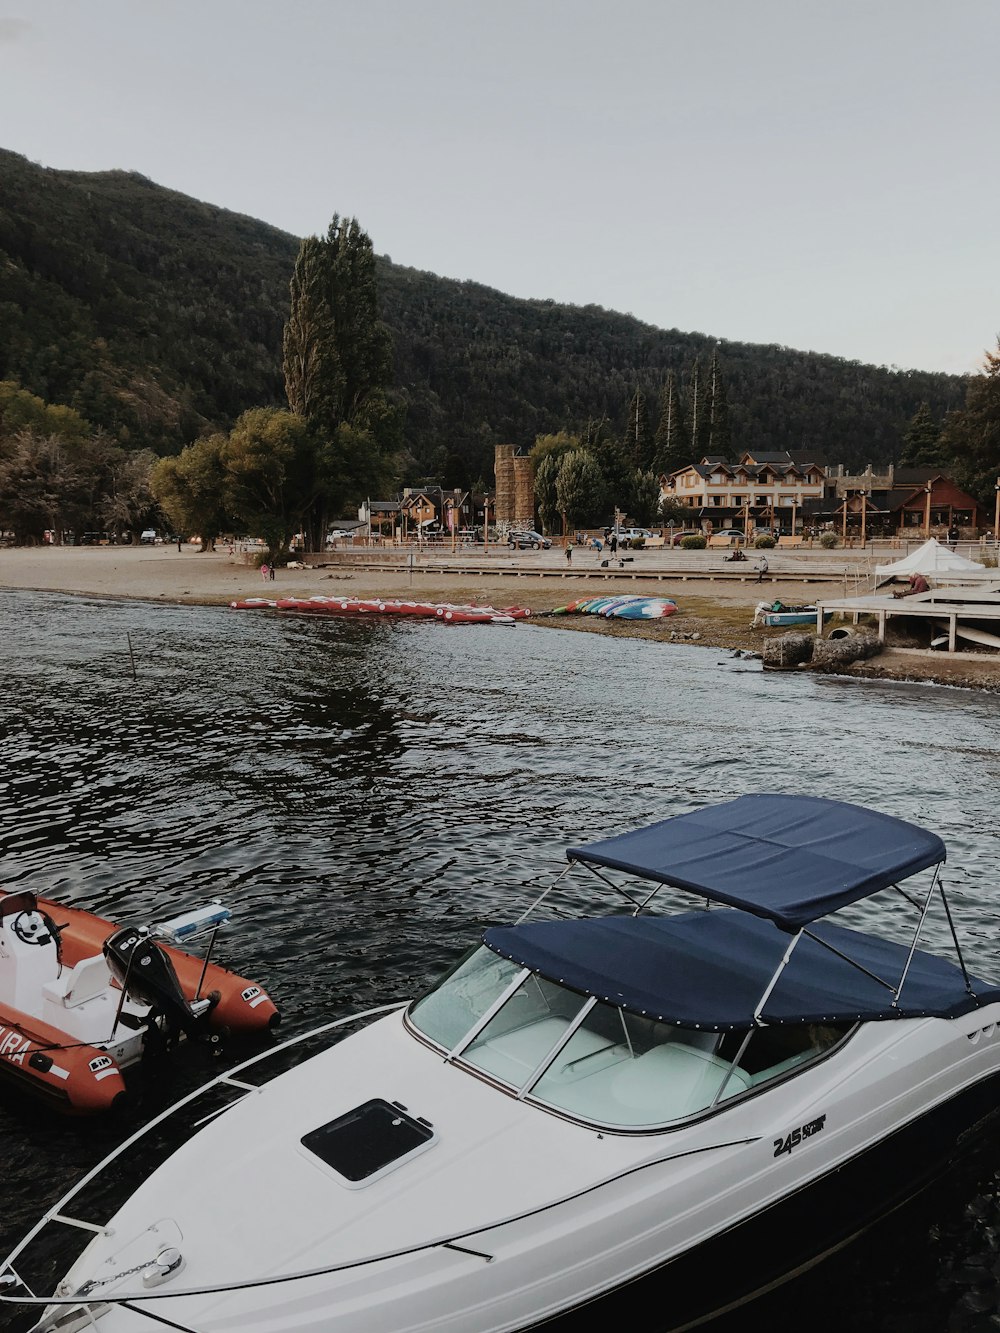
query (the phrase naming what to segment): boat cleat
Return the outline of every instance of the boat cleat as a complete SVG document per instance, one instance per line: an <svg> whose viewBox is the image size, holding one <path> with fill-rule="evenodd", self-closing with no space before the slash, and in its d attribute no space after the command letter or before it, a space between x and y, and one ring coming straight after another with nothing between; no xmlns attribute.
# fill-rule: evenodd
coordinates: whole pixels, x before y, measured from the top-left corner
<svg viewBox="0 0 1000 1333"><path fill-rule="evenodd" d="M167 1246L160 1250L154 1261L143 1269L141 1274L144 1287L149 1288L158 1286L167 1281L182 1271L185 1265L184 1257L180 1250L173 1246Z"/></svg>

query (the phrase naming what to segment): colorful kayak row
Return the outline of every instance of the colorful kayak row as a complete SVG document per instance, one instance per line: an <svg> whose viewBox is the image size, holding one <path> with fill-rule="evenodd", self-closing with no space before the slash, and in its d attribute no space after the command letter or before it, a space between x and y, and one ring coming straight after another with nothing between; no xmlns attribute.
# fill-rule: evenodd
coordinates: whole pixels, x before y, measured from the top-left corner
<svg viewBox="0 0 1000 1333"><path fill-rule="evenodd" d="M248 598L230 602L230 608L253 610L261 609L310 614L341 616L364 616L368 615L401 616L440 620L446 623L479 623L512 624L533 614L528 608L514 607L499 609L487 606L439 604L383 599L366 599L314 596L309 598Z"/></svg>
<svg viewBox="0 0 1000 1333"><path fill-rule="evenodd" d="M671 598L629 595L625 596L581 599L554 610L552 615L575 614L590 614L605 617L637 620L661 618L675 613L677 609L676 603Z"/></svg>

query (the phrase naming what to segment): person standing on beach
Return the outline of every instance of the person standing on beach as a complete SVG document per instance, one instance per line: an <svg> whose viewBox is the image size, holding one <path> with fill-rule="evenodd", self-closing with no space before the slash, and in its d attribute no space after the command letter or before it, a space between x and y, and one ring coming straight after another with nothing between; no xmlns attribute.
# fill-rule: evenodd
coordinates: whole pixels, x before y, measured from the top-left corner
<svg viewBox="0 0 1000 1333"><path fill-rule="evenodd" d="M262 563L260 569L262 581L267 581L270 573L269 567L266 563Z"/></svg>
<svg viewBox="0 0 1000 1333"><path fill-rule="evenodd" d="M565 553L566 557L567 564L571 564L572 558L573 549L571 545L567 544Z"/></svg>
<svg viewBox="0 0 1000 1333"><path fill-rule="evenodd" d="M182 549L182 538L179 536L177 540L177 545L178 553L181 553Z"/></svg>
<svg viewBox="0 0 1000 1333"><path fill-rule="evenodd" d="M269 570L268 577L270 581L275 581L275 565L272 561L272 563Z"/></svg>

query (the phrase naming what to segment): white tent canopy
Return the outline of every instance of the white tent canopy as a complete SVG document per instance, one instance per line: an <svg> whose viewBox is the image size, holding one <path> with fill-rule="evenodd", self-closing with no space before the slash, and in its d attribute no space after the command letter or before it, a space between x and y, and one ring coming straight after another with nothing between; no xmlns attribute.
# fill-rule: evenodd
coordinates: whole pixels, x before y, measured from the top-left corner
<svg viewBox="0 0 1000 1333"><path fill-rule="evenodd" d="M997 578L996 571L986 571L982 565L960 555L946 546L942 546L935 538L931 538L902 559L890 564L877 566L875 572L877 582L883 582L896 577L918 573L928 576L946 577L955 575L982 574L990 573Z"/></svg>

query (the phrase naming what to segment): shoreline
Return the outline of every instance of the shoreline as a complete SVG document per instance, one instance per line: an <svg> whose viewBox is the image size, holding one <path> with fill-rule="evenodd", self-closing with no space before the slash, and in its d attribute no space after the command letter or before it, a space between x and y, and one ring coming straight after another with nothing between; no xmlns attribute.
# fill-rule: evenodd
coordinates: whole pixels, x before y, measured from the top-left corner
<svg viewBox="0 0 1000 1333"><path fill-rule="evenodd" d="M274 581L265 582L245 557L186 545L179 553L175 547L108 547L6 548L0 551L0 590L66 594L120 600L227 606L238 598L325 595L378 596L500 606L527 605L537 614L527 625L575 631L759 654L763 643L785 631L749 628L756 603L778 599L792 605L812 602L817 594L814 579L801 569L776 570L765 584L712 577L714 570L704 567L696 581L644 559L642 583L610 571L597 588L594 579L564 568L562 551L533 554L508 569L497 556L497 568L472 570L436 557L433 566L368 569L350 560L329 556L323 566L281 569ZM842 678L934 683L1000 694L1000 654L961 652L951 655L917 647L898 636L877 657L837 670ZM675 597L678 614L661 620L641 622L584 617L549 618L544 614L578 597L635 592Z"/></svg>

